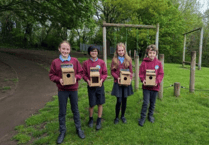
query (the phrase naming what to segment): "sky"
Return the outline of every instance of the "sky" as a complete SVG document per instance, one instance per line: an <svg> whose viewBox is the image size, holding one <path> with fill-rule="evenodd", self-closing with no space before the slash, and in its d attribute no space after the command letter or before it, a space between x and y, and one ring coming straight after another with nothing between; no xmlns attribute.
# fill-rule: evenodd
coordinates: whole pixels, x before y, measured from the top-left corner
<svg viewBox="0 0 209 145"><path fill-rule="evenodd" d="M208 4L209 6L209 0L197 0L200 2L201 6L200 10L202 14L203 13L207 10L208 7L209 9Z"/></svg>

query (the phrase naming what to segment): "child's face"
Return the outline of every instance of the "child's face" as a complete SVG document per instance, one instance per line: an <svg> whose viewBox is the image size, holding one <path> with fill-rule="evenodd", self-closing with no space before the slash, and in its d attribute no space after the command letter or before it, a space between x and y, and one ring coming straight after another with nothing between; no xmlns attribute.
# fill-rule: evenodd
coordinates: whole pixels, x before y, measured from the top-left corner
<svg viewBox="0 0 209 145"><path fill-rule="evenodd" d="M97 49L92 50L94 51L90 51L90 56L93 58L97 58L98 54L98 53Z"/></svg>
<svg viewBox="0 0 209 145"><path fill-rule="evenodd" d="M150 60L154 60L154 59L156 56L156 51L153 51L149 50L148 53L148 57Z"/></svg>
<svg viewBox="0 0 209 145"><path fill-rule="evenodd" d="M124 56L125 52L123 47L122 46L118 46L117 52L119 56L122 56L120 57Z"/></svg>
<svg viewBox="0 0 209 145"><path fill-rule="evenodd" d="M67 58L70 53L70 48L69 44L65 43L63 43L59 46L61 47L58 49L63 57L66 58Z"/></svg>

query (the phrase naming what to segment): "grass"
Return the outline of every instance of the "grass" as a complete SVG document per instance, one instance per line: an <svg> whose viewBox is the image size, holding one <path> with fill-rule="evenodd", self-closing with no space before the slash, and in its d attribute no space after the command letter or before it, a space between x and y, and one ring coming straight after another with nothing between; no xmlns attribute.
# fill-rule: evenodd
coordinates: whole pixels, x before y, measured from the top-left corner
<svg viewBox="0 0 209 145"><path fill-rule="evenodd" d="M83 140L78 137L76 133L72 113L68 102L66 119L67 133L63 143L64 145L79 144L113 144L119 145L124 144L154 145L158 144L162 145L173 144L187 144L191 145L196 144L202 144L204 145L209 144L209 118L208 114L209 110L209 91L195 91L195 93L189 93L189 84L190 70L189 66L182 68L180 64L165 64L164 90L163 99L157 99L156 103L155 114L154 112L155 121L152 125L147 119L143 128L138 125L143 98L141 88L133 93L135 94L129 97L128 96L126 113L125 115L128 123L124 125L121 121L116 126L113 122L115 115L115 109L116 97L111 96L111 92L113 84L112 76L105 81L105 90L106 102L103 106L103 115L102 128L99 132L95 130L95 123L93 128L89 128L87 125L89 117L88 116L88 106L89 108L86 83L82 80L79 83L78 97L79 101L78 102L82 127L85 132L86 138ZM18 141L18 144L25 144L29 143L37 145L48 144L56 144L56 141L59 134L58 113L58 97L53 95L53 101L47 103L45 107L39 110L39 113L33 115L27 119L26 119L24 124L16 127L18 133L12 139ZM209 68L204 68L200 71L196 70L195 79L195 89L202 90L209 90L209 74L208 76ZM181 90L181 95L178 97L174 97L173 87L167 87L175 82L180 82L185 88ZM97 106L94 109L94 122L96 122L97 114ZM82 58L77 58L82 61L87 59ZM108 63L109 65L111 61L109 58ZM110 71L108 71L108 75L110 75ZM134 86L134 82L132 82L133 88ZM108 64L108 70L110 67Z"/></svg>
<svg viewBox="0 0 209 145"><path fill-rule="evenodd" d="M18 78L13 78L11 79L4 79L5 82L10 81L14 82L15 83L16 83L18 82Z"/></svg>
<svg viewBox="0 0 209 145"><path fill-rule="evenodd" d="M12 88L9 86L4 86L1 88L0 89L5 91L6 90L10 90Z"/></svg>

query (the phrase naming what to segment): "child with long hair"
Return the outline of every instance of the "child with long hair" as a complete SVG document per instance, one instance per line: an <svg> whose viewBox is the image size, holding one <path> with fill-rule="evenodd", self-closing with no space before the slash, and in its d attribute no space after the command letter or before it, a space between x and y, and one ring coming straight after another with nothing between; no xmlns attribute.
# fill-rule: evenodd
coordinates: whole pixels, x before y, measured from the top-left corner
<svg viewBox="0 0 209 145"><path fill-rule="evenodd" d="M49 74L49 77L51 81L55 82L58 88L59 111L59 129L60 133L57 140L57 143L60 144L63 142L66 132L65 118L66 114L66 110L68 98L70 99L71 109L73 113L74 122L75 124L77 133L80 138L85 138L84 132L81 129L81 125L79 112L78 107L78 95L77 91L78 87L78 81L82 78L83 74L83 70L79 62L76 58L70 56L70 52L71 48L70 43L66 41L62 41L58 47L59 52L60 50L60 54L59 58L53 60L51 66ZM64 85L64 82L62 78L61 64L69 64L73 67L75 75L75 84L71 85Z"/></svg>
<svg viewBox="0 0 209 145"><path fill-rule="evenodd" d="M105 98L104 87L103 83L107 77L107 69L104 61L103 60L98 58L99 51L96 47L92 46L91 45L88 49L88 53L90 57L90 58L83 63L83 68L82 66L84 73L83 78L88 84L88 88L89 106L89 120L88 125L89 127L93 127L93 110L95 105L98 105L98 116L96 126L96 130L102 129L101 128L101 120L103 109L102 104L106 103L105 102ZM95 87L91 87L90 76L90 69L91 67L95 67L99 69L100 79L99 81L100 85L101 86Z"/></svg>
<svg viewBox="0 0 209 145"><path fill-rule="evenodd" d="M119 116L121 105L122 102L122 106L121 119L123 123L127 123L127 121L124 115L125 115L127 101L127 97L133 94L133 91L131 83L128 85L121 85L120 76L120 70L123 69L127 69L131 72L130 77L132 80L132 72L133 74L132 67L132 60L128 55L126 51L125 45L122 43L118 43L117 46L116 50L113 57L111 65L111 75L113 76L114 80L114 84L111 95L113 95L117 97L117 100L115 110L116 116L113 123L118 124L119 120Z"/></svg>
<svg viewBox="0 0 209 145"><path fill-rule="evenodd" d="M160 84L162 80L164 75L163 68L160 61L157 58L158 51L155 45L151 44L153 45L149 45L146 50L146 57L144 58L139 71L139 75L141 82L143 82L142 86L143 92L143 102L141 112L141 117L138 123L139 123L140 126L143 126L146 118L146 114L148 106L149 104L148 120L152 123L154 123L154 119L153 115L155 106L156 99L158 92L160 89ZM155 70L156 75L155 86L146 86L146 71L147 69L151 70Z"/></svg>

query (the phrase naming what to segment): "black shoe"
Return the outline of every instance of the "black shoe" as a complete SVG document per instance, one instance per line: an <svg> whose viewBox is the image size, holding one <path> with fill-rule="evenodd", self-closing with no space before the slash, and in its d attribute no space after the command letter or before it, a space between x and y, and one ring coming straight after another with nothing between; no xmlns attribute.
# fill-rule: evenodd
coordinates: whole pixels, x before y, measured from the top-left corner
<svg viewBox="0 0 209 145"><path fill-rule="evenodd" d="M118 124L119 122L119 118L115 118L114 123L114 124Z"/></svg>
<svg viewBox="0 0 209 145"><path fill-rule="evenodd" d="M96 130L102 129L101 128L101 118L100 120L98 119L97 118Z"/></svg>
<svg viewBox="0 0 209 145"><path fill-rule="evenodd" d="M93 119L90 119L88 123L88 125L91 129L93 126Z"/></svg>
<svg viewBox="0 0 209 145"><path fill-rule="evenodd" d="M125 117L121 117L122 122L126 124L127 122Z"/></svg>
<svg viewBox="0 0 209 145"><path fill-rule="evenodd" d="M85 138L85 136L83 130L80 129L82 128L78 128L77 131L78 136L83 139Z"/></svg>
<svg viewBox="0 0 209 145"><path fill-rule="evenodd" d="M57 144L61 144L63 141L65 136L65 132L61 133L60 133L57 140Z"/></svg>
<svg viewBox="0 0 209 145"><path fill-rule="evenodd" d="M148 120L152 123L154 123L154 117L152 116L148 116Z"/></svg>
<svg viewBox="0 0 209 145"><path fill-rule="evenodd" d="M142 126L144 125L145 119L146 118L141 118L138 122L139 125Z"/></svg>

